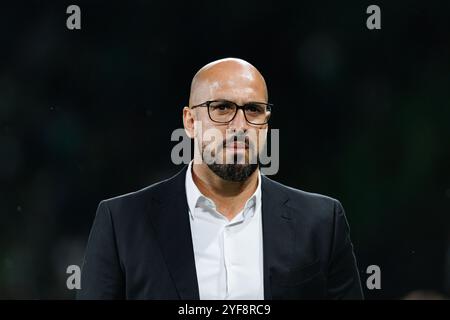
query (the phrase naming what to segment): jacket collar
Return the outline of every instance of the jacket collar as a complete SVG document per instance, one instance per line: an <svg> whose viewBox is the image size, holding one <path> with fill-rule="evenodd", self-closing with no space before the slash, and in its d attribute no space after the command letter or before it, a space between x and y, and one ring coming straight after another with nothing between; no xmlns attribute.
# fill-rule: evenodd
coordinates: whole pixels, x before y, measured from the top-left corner
<svg viewBox="0 0 450 320"><path fill-rule="evenodd" d="M185 180L188 166L186 166L173 177L155 185L155 191L147 206L151 224L160 245L164 259L171 274L180 298L184 300L199 300L199 293L190 225L188 212L189 208L186 195ZM290 261L294 248L294 234L292 220L289 209L286 205L289 199L278 184L265 176L261 174L262 210L264 277L264 291L265 299L271 299L270 276L270 270L281 261Z"/></svg>

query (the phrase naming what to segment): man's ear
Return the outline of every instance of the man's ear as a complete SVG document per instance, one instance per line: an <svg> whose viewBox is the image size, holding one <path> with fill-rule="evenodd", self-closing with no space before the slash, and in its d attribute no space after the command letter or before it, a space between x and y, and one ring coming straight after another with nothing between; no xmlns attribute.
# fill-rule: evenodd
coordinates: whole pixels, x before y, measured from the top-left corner
<svg viewBox="0 0 450 320"><path fill-rule="evenodd" d="M193 137L194 139L194 120L195 122L194 115L194 110L186 106L183 109L183 122L185 131L188 137L192 139Z"/></svg>

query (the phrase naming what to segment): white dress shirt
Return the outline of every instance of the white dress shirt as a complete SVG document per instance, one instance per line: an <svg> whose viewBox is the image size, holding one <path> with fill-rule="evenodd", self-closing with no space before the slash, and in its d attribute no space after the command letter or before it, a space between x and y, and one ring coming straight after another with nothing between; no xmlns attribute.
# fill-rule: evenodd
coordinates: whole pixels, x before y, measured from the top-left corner
<svg viewBox="0 0 450 320"><path fill-rule="evenodd" d="M258 300L264 299L263 268L262 226L261 215L261 175L258 176L258 185L256 191L247 201L243 210L236 215L231 221L217 211L214 202L201 193L194 182L192 176L192 160L188 167L185 181L192 237L200 299L207 300L245 299Z"/></svg>

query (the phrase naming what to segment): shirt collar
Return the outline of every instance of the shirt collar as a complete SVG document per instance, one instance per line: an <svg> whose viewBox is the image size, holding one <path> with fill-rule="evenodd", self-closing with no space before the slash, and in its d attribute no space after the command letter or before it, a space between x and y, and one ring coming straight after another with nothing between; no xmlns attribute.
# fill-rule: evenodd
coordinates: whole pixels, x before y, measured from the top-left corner
<svg viewBox="0 0 450 320"><path fill-rule="evenodd" d="M201 206L205 206L211 208L215 210L216 208L215 204L212 200L207 197L203 195L196 185L193 180L192 173L192 165L193 161L191 161L188 166L186 173L185 186L187 199L189 210L190 217L193 219L195 218L195 208ZM261 174L258 169L258 183L257 187L255 191L252 195L247 201L244 207L243 213L244 219L250 215L251 218L257 210L258 206L261 202ZM249 210L249 209L253 207L253 210Z"/></svg>

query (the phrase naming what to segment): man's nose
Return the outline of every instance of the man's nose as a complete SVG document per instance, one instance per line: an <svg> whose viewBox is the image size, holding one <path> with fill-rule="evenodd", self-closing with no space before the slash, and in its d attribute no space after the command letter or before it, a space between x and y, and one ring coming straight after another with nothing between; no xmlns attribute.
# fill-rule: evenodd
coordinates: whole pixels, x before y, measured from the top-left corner
<svg viewBox="0 0 450 320"><path fill-rule="evenodd" d="M235 131L239 131L241 130L246 131L248 128L248 124L247 122L244 114L244 110L240 109L239 109L233 120L230 122L229 127L230 129L234 129Z"/></svg>

